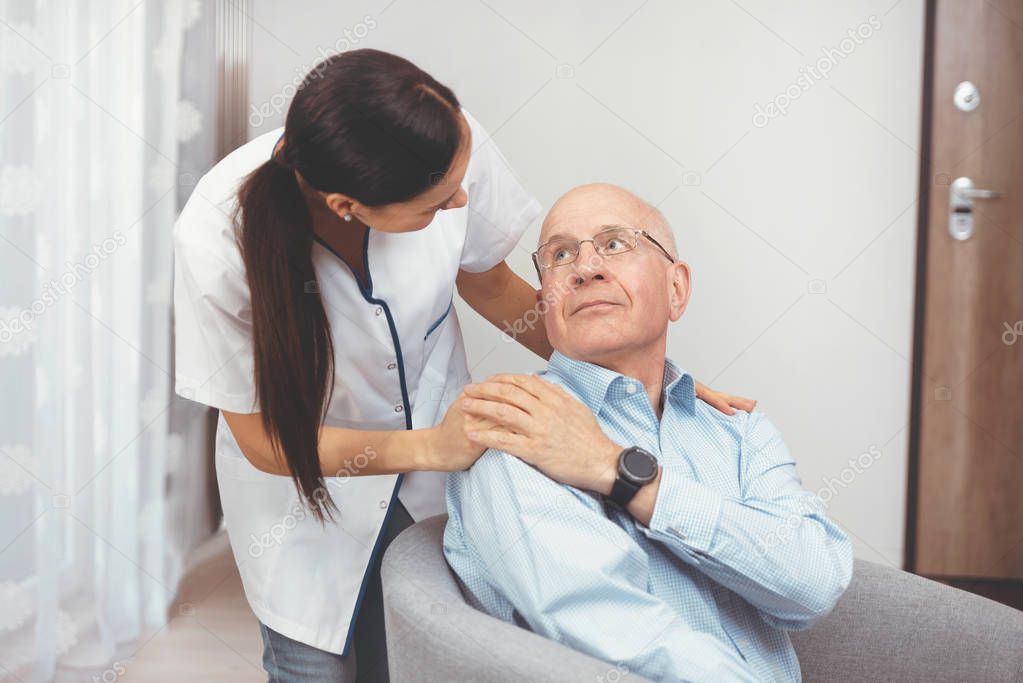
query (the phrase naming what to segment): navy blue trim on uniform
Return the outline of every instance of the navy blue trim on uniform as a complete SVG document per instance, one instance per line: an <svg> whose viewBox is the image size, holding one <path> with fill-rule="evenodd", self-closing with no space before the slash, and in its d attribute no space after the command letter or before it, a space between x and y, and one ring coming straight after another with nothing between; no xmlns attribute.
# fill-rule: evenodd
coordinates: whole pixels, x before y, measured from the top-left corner
<svg viewBox="0 0 1023 683"><path fill-rule="evenodd" d="M424 340L444 321L451 309L453 305L453 297L445 311L428 329L424 336Z"/></svg>
<svg viewBox="0 0 1023 683"><path fill-rule="evenodd" d="M399 339L393 317L385 300L373 297L372 292L373 288L372 277L368 261L368 244L371 229L367 227L363 242L363 263L367 281L365 289L353 270L344 258L317 235L313 237L340 260L351 272L364 299L368 302L383 307L395 349L406 425L407 430L413 429L410 402L408 396L403 358ZM372 550L366 572L363 577L344 646L341 656L348 656L358 615L368 584L370 568L375 564L381 548L381 542L390 519L404 475L399 474L389 502L387 511Z"/></svg>

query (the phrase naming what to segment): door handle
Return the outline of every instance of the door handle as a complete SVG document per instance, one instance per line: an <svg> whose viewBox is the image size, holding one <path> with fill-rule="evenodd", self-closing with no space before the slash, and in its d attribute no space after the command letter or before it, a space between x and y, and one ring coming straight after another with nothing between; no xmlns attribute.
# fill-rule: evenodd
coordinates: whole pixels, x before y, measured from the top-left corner
<svg viewBox="0 0 1023 683"><path fill-rule="evenodd" d="M958 177L951 185L949 196L949 233L955 239L960 241L969 239L973 235L974 219L974 201L981 199L995 199L1000 198L1004 195L998 191L976 188L969 177Z"/></svg>

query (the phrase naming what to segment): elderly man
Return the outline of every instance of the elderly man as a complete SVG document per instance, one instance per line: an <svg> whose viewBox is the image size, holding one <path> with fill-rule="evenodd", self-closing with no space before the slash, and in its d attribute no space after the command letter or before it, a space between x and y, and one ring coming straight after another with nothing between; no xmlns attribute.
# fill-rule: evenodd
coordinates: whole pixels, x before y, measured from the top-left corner
<svg viewBox="0 0 1023 683"><path fill-rule="evenodd" d="M625 669L656 680L800 680L800 668L786 631L805 629L830 610L850 582L853 560L848 538L822 514L820 500L802 488L795 464L778 431L759 410L725 415L696 399L693 378L665 356L668 324L681 318L690 293L689 266L678 260L671 230L659 212L625 190L606 184L576 187L557 202L545 220L534 260L541 278L540 309L554 352L546 371L534 376L509 374L469 388L462 400L468 436L489 448L470 470L450 475L447 492L449 520L444 539L445 555L477 608Z"/></svg>

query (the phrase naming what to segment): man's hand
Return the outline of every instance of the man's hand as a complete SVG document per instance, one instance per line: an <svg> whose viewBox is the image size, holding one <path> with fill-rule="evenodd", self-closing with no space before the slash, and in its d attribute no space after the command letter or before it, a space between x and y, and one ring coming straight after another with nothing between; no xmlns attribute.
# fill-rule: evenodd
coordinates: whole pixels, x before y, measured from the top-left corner
<svg viewBox="0 0 1023 683"><path fill-rule="evenodd" d="M465 398L460 399L466 418L464 428L469 439L483 446L507 452L536 467L552 479L568 485L608 495L616 477L618 456L623 447L610 440L603 432L589 408L559 387L534 376L515 374L498 374L481 383L467 385L464 390Z"/></svg>

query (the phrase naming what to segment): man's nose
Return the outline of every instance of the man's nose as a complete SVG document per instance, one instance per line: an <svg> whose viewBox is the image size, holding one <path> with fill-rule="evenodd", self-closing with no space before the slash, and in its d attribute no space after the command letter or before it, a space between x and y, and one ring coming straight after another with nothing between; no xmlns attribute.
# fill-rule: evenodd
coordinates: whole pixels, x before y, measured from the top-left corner
<svg viewBox="0 0 1023 683"><path fill-rule="evenodd" d="M585 241L580 244L579 252L575 261L571 264L572 276L576 280L576 284L581 284L588 279L606 279L607 273L606 267L607 259L596 251L592 241Z"/></svg>

